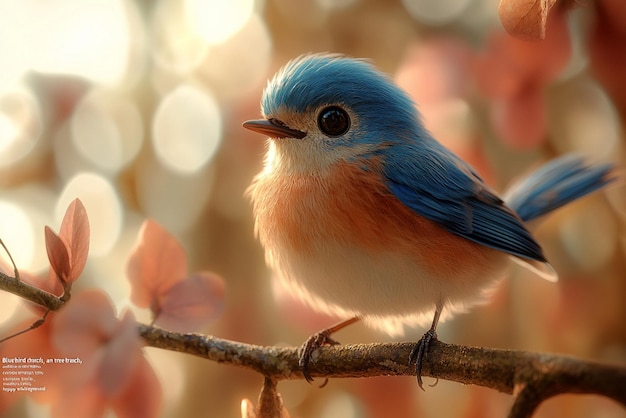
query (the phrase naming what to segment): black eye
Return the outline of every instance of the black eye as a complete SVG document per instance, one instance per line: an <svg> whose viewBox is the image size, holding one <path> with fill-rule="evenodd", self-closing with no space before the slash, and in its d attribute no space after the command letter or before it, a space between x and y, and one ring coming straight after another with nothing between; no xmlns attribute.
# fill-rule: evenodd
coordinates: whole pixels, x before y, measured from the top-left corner
<svg viewBox="0 0 626 418"><path fill-rule="evenodd" d="M335 106L325 107L319 114L318 119L318 126L323 133L329 136L339 136L347 132L350 127L350 119L348 113L342 108Z"/></svg>

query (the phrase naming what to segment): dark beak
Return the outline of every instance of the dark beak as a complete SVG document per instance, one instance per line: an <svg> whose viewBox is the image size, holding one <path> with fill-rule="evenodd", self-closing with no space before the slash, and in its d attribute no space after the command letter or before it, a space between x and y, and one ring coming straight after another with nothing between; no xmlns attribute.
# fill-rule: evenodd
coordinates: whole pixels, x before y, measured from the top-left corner
<svg viewBox="0 0 626 418"><path fill-rule="evenodd" d="M271 138L292 138L301 139L305 137L307 133L297 130L291 129L277 121L262 119L258 120L250 120L243 123L243 127L248 129L268 136Z"/></svg>

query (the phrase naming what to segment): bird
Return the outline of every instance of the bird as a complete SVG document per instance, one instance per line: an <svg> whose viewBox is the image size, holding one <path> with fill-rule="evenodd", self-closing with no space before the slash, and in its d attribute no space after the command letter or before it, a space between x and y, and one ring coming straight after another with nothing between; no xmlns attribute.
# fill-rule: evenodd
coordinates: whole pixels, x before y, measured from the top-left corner
<svg viewBox="0 0 626 418"><path fill-rule="evenodd" d="M527 227L528 222L606 185L612 180L610 164L588 165L580 155L567 155L554 160L511 188L504 199L485 183L475 169L437 141L424 126L418 109L410 96L368 60L329 53L309 53L291 60L269 80L261 98L261 119L245 121L242 126L267 137L267 149L262 170L255 176L247 191L252 203L256 235L264 248L266 262L289 291L317 311L339 317L343 321L308 338L301 351L300 365L307 381L312 381L308 368L312 352L322 345L336 343L330 335L357 320L392 336L402 335L406 326L430 326L409 356L409 364L415 363L418 385L423 389L421 375L422 362L435 338L438 322L485 300L488 290L506 275L514 261L548 280L557 281L557 275Z"/></svg>

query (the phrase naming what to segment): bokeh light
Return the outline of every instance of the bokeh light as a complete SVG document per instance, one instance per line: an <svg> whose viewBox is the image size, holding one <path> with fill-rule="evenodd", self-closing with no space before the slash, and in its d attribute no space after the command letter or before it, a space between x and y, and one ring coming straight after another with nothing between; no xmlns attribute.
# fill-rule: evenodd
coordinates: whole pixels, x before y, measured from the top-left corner
<svg viewBox="0 0 626 418"><path fill-rule="evenodd" d="M438 1L424 0L401 0L406 9L412 17L421 23L439 25L446 24L460 17L472 2L471 0L442 0Z"/></svg>
<svg viewBox="0 0 626 418"><path fill-rule="evenodd" d="M11 253L12 257L19 269L29 270L31 267L35 258L35 240L42 237L36 235L34 225L31 218L25 210L14 202L8 201L0 200L0 237ZM7 266L11 266L10 261L4 249L0 249L0 257L3 261L3 265Z"/></svg>
<svg viewBox="0 0 626 418"><path fill-rule="evenodd" d="M571 259L581 271L592 271L606 264L615 254L618 244L618 228L615 220L607 206L596 203L587 203L582 210L578 211L575 217L569 217L564 220L560 230L560 235L563 245Z"/></svg>
<svg viewBox="0 0 626 418"><path fill-rule="evenodd" d="M169 169L182 173L192 173L202 168L213 156L221 142L222 130L221 111L215 99L208 93L196 87L189 85L183 85L170 92L161 102L159 107L155 113L152 128L152 141L155 152L161 164Z"/></svg>
<svg viewBox="0 0 626 418"><path fill-rule="evenodd" d="M135 157L140 149L143 138L143 126L140 114L136 105L124 97L98 90L93 90L80 101L72 117L71 126L72 141L77 149L90 163L106 172L113 173L118 172Z"/></svg>
<svg viewBox="0 0 626 418"><path fill-rule="evenodd" d="M11 56L11 60L3 60L0 76L0 80L19 79L24 72L31 70L45 73L72 74L101 83L114 84L119 82L126 68L130 41L124 4L123 0L90 0L86 1L60 0L49 2L40 2L36 0L26 0L17 2L0 2L0 43L0 56L5 57Z"/></svg>
<svg viewBox="0 0 626 418"><path fill-rule="evenodd" d="M586 80L576 84L570 89L565 91L554 99L554 106L559 106L561 111L553 116L551 130L557 139L556 143L564 153L573 149L589 157L599 161L618 156L616 152L621 148L620 139L622 134L616 110L606 93L594 81Z"/></svg>
<svg viewBox="0 0 626 418"><path fill-rule="evenodd" d="M178 170L174 171L168 169L156 161L149 160L138 166L137 179L137 198L141 208L146 217L154 219L170 232L176 234L186 230L195 224L207 203L212 187L212 170L208 169L198 171L189 174L185 174Z"/></svg>
<svg viewBox="0 0 626 418"><path fill-rule="evenodd" d="M258 14L253 14L244 27L226 41L211 47L205 59L198 68L198 76L209 84L213 92L222 100L235 100L258 91L265 83L270 62L272 47L272 41L265 23Z"/></svg>
<svg viewBox="0 0 626 418"><path fill-rule="evenodd" d="M3 192L3 197L2 201L13 206L20 214L15 218L17 223L21 224L20 219L28 222L23 224L23 237L26 241L8 242L4 241L14 258L19 271L37 275L47 272L49 264L44 238L44 225L55 227L52 211L56 202L56 194L50 187L37 183L26 183L23 185ZM6 235L0 230L0 238L4 240ZM13 218L5 218L7 222L12 222ZM3 261L8 262L4 256L0 255ZM9 226L11 230L17 227ZM4 214L11 216L9 212Z"/></svg>
<svg viewBox="0 0 626 418"><path fill-rule="evenodd" d="M353 418L363 417L363 411L359 401L347 393L339 393L332 396L326 401L318 415L321 418L332 418L336 417Z"/></svg>
<svg viewBox="0 0 626 418"><path fill-rule="evenodd" d="M36 145L40 137L42 129L41 113L37 99L31 92L23 88L16 87L10 90L0 91L0 169L13 165L18 162L27 155Z"/></svg>
<svg viewBox="0 0 626 418"><path fill-rule="evenodd" d="M135 247L140 229L144 219L144 215L127 209L124 213L120 234L114 245L108 252L95 256L90 256L85 277L80 279L86 285L100 288L109 295L118 312L122 313L127 309L132 309L136 319L142 322L151 321L149 310L139 309L134 309L130 299L131 287L129 281L125 280L127 267L125 263L119 263L119 260L127 260Z"/></svg>
<svg viewBox="0 0 626 418"><path fill-rule="evenodd" d="M347 8L355 4L359 0L316 0L319 5L324 9L331 11L334 9L338 9Z"/></svg>
<svg viewBox="0 0 626 418"><path fill-rule="evenodd" d="M201 0L184 0L185 14L189 27L199 35L207 42L213 44L223 42L243 27L251 16L253 12L254 0L209 1Z"/></svg>
<svg viewBox="0 0 626 418"><path fill-rule="evenodd" d="M157 65L177 73L186 73L193 70L201 63L207 52L208 48L206 41L190 28L185 18L184 4L180 1L158 0L155 5L151 16L150 25L153 43L150 51Z"/></svg>

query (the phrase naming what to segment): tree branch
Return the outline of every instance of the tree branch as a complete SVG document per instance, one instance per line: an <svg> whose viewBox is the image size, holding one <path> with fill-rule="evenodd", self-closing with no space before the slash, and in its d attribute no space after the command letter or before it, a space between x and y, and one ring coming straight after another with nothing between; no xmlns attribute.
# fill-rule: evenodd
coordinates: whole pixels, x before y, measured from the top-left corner
<svg viewBox="0 0 626 418"><path fill-rule="evenodd" d="M626 406L626 367L576 359L571 357L511 350L491 349L453 345L434 340L423 366L422 375L455 381L460 383L477 385L516 395L516 400L508 418L530 417L540 403L549 398L564 393L594 394L608 397ZM304 378L298 366L298 347L265 347L240 343L198 334L180 334L140 324L139 332L149 346L191 354L217 362L251 369L265 376L273 381ZM311 361L309 371L313 377L345 378L405 375L415 375L414 366L408 365L408 357L415 343L385 343L322 347Z"/></svg>
<svg viewBox="0 0 626 418"><path fill-rule="evenodd" d="M0 271L0 289L10 292L24 299L39 305L52 311L58 311L69 299L69 297L58 297L42 290L16 278L7 275Z"/></svg>
<svg viewBox="0 0 626 418"><path fill-rule="evenodd" d="M422 375L469 384L478 385L515 395L515 401L508 418L529 418L544 400L563 393L594 394L607 397L626 406L626 367L576 359L571 357L527 352L451 345L434 340L423 365ZM148 346L189 354L220 363L246 368L265 376L264 394L261 411L265 410L277 411L280 397L275 390L275 383L281 380L304 378L298 364L299 347L268 347L241 343L204 335L174 333L148 325L138 324L138 331ZM406 375L415 375L414 367L408 364L409 355L415 343L387 343L328 346L315 351L308 371L313 377L328 378L349 378ZM0 288L53 311L59 310L67 301L0 272ZM263 413L259 416L274 416Z"/></svg>

